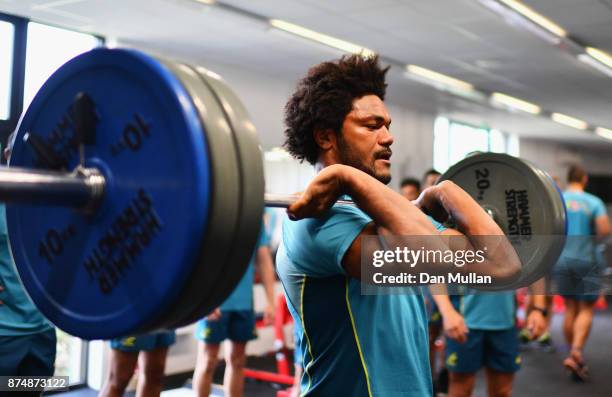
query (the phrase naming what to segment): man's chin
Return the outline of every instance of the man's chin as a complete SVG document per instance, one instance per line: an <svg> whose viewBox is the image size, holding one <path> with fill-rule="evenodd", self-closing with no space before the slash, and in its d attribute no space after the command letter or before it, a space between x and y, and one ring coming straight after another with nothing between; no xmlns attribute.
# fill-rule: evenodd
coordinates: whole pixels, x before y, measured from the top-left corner
<svg viewBox="0 0 612 397"><path fill-rule="evenodd" d="M382 183L386 185L387 184L389 184L392 178L390 173L380 173L376 175L375 174L375 178Z"/></svg>
<svg viewBox="0 0 612 397"><path fill-rule="evenodd" d="M391 179L390 164L388 166L382 167L378 167L378 169L375 169L374 174L373 176L382 183L386 184L390 183Z"/></svg>

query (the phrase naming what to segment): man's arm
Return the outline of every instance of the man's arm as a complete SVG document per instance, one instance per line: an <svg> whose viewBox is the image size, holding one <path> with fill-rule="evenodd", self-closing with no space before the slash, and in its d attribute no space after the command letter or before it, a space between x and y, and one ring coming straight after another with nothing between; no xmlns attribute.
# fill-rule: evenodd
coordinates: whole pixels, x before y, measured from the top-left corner
<svg viewBox="0 0 612 397"><path fill-rule="evenodd" d="M533 304L533 309L527 315L525 328L529 331L532 338L538 338L546 329L546 320L544 314L547 310L546 295L546 283L545 278L541 278L528 287ZM546 314L550 316L551 312Z"/></svg>
<svg viewBox="0 0 612 397"><path fill-rule="evenodd" d="M266 294L267 302L267 306L264 312L264 321L266 324L270 324L274 321L275 305L274 301L275 289L275 280L276 282L274 267L269 247L264 245L257 248L256 260L262 281Z"/></svg>
<svg viewBox="0 0 612 397"><path fill-rule="evenodd" d="M463 317L454 307L449 297L446 292L446 286L438 284L435 289L432 289L432 297L435 302L442 317L444 330L445 334L450 338L455 340L463 344L467 339L467 335L469 331L466 325Z"/></svg>
<svg viewBox="0 0 612 397"><path fill-rule="evenodd" d="M485 260L480 263L474 263L469 266L469 271L482 275L490 275L497 281L512 281L516 279L521 267L520 259L500 228L493 220L466 192L450 181L445 181L426 190L417 201L417 206L374 178L356 168L342 165L333 165L322 170L312 182L299 200L288 208L288 214L293 219L323 215L341 194L349 194L361 209L373 219L373 223L366 226L353 242L345 254L342 263L347 273L353 277L361 278L361 263L362 237L380 235L386 238L390 249L406 246L406 240L402 241L401 237L410 236L433 236L422 240L428 250L447 251L449 239L441 238L440 233L421 209L438 216L442 212L451 216L456 222L458 230L451 230L444 234L453 235L452 244L460 249L475 251L483 251ZM452 263L438 263L427 269L432 274L444 274L452 271L466 272L468 267L459 268ZM400 268L402 272L414 274L422 270L407 265ZM368 250L381 249L379 247L368 247ZM495 243L486 249L486 244Z"/></svg>
<svg viewBox="0 0 612 397"><path fill-rule="evenodd" d="M611 231L610 221L609 218L607 214L603 215L602 215L595 218L595 222L596 236L600 239L602 239L610 235Z"/></svg>

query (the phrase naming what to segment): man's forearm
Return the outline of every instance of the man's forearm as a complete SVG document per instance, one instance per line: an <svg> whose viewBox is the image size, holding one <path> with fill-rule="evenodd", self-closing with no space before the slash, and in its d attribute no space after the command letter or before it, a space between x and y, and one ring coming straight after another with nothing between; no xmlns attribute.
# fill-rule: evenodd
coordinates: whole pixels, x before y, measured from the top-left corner
<svg viewBox="0 0 612 397"><path fill-rule="evenodd" d="M534 306L541 309L546 309L547 305L546 300L546 282L544 278L542 278L537 281L531 285L530 285L528 289L531 294L533 305Z"/></svg>
<svg viewBox="0 0 612 397"><path fill-rule="evenodd" d="M344 167L343 182L348 193L358 206L371 217L377 226L385 228L392 234L400 236L437 234L437 230L422 211L409 201L376 179L353 167Z"/></svg>
<svg viewBox="0 0 612 397"><path fill-rule="evenodd" d="M453 237L441 237L440 233L420 208L374 178L353 167L344 167L341 178L344 189L364 212L372 218L378 229L378 234L384 237L389 249L408 247L417 250L422 249L440 252L463 250L481 251L486 259L483 263L469 266L459 267L445 261L434 263L428 263L428 273L438 275L450 272L459 273L472 272L482 275L492 275L496 281L513 281L521 267L518 256L500 228L466 192L451 182L443 182L435 191L444 208L458 222L459 230ZM410 274L419 273L423 271L412 264L402 264L397 269Z"/></svg>
<svg viewBox="0 0 612 397"><path fill-rule="evenodd" d="M447 288L444 286L440 287L439 283L438 285L430 286L436 288L430 288L432 293L432 297L434 301L438 307L440 314L444 317L451 311L455 311L455 310L449 297L445 292Z"/></svg>

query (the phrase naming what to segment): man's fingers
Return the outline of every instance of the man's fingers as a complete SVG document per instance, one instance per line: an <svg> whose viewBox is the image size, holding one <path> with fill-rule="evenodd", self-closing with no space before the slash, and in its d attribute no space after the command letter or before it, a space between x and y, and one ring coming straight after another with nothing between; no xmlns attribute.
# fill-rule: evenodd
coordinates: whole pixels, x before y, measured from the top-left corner
<svg viewBox="0 0 612 397"><path fill-rule="evenodd" d="M461 322L458 327L458 332L460 336L460 343L465 343L467 340L467 335L469 331L464 321L461 321Z"/></svg>
<svg viewBox="0 0 612 397"><path fill-rule="evenodd" d="M302 219L306 216L306 212L308 205L310 201L308 196L304 193L299 199L290 205L287 209L287 214L291 220L298 220Z"/></svg>
<svg viewBox="0 0 612 397"><path fill-rule="evenodd" d="M461 332L459 327L453 327L447 331L447 333L448 337L461 343L465 340L465 336Z"/></svg>

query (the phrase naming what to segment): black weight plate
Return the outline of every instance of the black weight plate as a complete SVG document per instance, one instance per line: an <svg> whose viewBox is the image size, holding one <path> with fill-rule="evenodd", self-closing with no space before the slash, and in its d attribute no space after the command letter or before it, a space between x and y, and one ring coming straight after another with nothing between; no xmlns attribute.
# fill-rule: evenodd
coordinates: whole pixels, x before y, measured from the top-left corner
<svg viewBox="0 0 612 397"><path fill-rule="evenodd" d="M454 165L440 177L440 181L450 179L471 195L479 204L493 213L496 221L513 244L523 264L520 278L510 286L504 286L503 289L515 288L528 285L537 276L550 270L556 261L562 249L559 245L559 236L564 234L565 226L565 213L558 193L554 191L543 173L536 167L524 160L504 154L494 153L483 153L470 156ZM481 286L474 287L481 289L500 289L500 286Z"/></svg>
<svg viewBox="0 0 612 397"><path fill-rule="evenodd" d="M210 90L190 67L168 61L161 61L183 84L200 116L209 146L208 156L211 166L211 201L208 226L200 248L198 263L194 268L192 275L169 311L161 315L151 327L156 328L172 328L196 308L204 304L203 299L207 296L207 292L220 282L219 277L224 277L226 264L234 237L241 197L241 191L237 156L232 131L221 108Z"/></svg>
<svg viewBox="0 0 612 397"><path fill-rule="evenodd" d="M264 179L262 151L256 131L242 103L236 95L218 75L198 66L197 71L201 77L215 93L218 101L221 105L234 132L235 143L239 157L239 168L241 172L241 184L243 191L238 231L236 237L233 250L230 256L227 271L223 280L212 293L210 300L221 303L233 290L242 277L253 255L254 250L262 225L264 202ZM179 325L185 325L193 322L210 312L211 308L207 306L202 306Z"/></svg>

